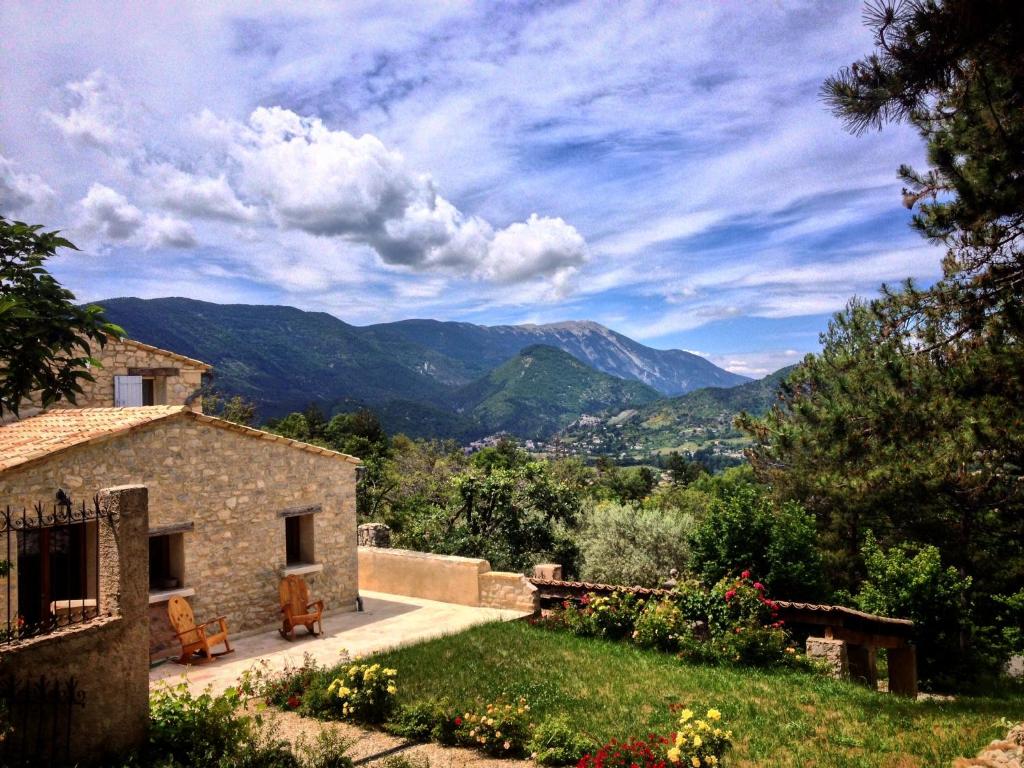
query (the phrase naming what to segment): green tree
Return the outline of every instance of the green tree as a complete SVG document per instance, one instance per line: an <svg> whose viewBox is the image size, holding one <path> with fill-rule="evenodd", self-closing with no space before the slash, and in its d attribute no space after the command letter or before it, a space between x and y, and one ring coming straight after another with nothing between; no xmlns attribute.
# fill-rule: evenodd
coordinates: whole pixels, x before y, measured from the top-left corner
<svg viewBox="0 0 1024 768"><path fill-rule="evenodd" d="M249 400L239 395L229 397L214 393L204 394L202 402L204 413L244 426L253 426L256 418L256 404Z"/></svg>
<svg viewBox="0 0 1024 768"><path fill-rule="evenodd" d="M0 218L0 417L6 412L17 414L23 401L31 396L45 407L59 400L73 402L82 391L82 382L94 380L88 366L100 365L90 354L90 345L104 346L109 335L125 336L121 328L104 320L102 308L95 306L80 307L75 304L75 296L51 276L43 264L61 248L78 249L56 232L41 232L41 226Z"/></svg>
<svg viewBox="0 0 1024 768"><path fill-rule="evenodd" d="M857 605L864 611L881 615L908 618L914 620L917 640L919 676L925 681L943 688L955 687L958 680L975 673L980 659L966 657L961 641L970 634L971 610L963 595L970 593L971 579L960 575L953 566L944 567L938 548L927 545L917 547L903 542L885 552L869 532L863 548L867 575L856 598Z"/></svg>
<svg viewBox="0 0 1024 768"><path fill-rule="evenodd" d="M708 585L714 584L724 577L746 571L765 584L773 595L785 599L818 599L822 593L821 562L817 544L814 518L795 502L774 503L767 490L751 484L727 491L710 503L706 516L693 533L690 543L694 568Z"/></svg>
<svg viewBox="0 0 1024 768"><path fill-rule="evenodd" d="M664 463L664 468L670 473L673 483L685 486L695 481L703 474L707 473L706 468L700 463L687 458L673 450Z"/></svg>
<svg viewBox="0 0 1024 768"><path fill-rule="evenodd" d="M1019 300L1024 282L1024 59L1019 51L1024 34L1024 6L1016 0L875 0L866 5L865 20L874 33L875 50L825 82L822 93L835 112L855 134L893 122L907 122L916 127L927 146L929 167L925 172L903 165L898 172L905 184L904 203L915 210L914 224L926 237L949 248L944 264L945 279L931 291L912 295L911 312L941 312L946 322L931 329L942 332L939 341L970 334L985 324L990 315Z"/></svg>

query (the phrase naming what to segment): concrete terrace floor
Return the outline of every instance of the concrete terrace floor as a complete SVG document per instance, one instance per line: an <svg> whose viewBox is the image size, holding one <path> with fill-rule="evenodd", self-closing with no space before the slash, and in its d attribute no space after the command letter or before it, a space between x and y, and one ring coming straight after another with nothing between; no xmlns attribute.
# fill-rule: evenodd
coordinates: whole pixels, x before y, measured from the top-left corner
<svg viewBox="0 0 1024 768"><path fill-rule="evenodd" d="M319 663L330 666L343 660L343 655L360 656L462 631L472 626L493 621L508 621L530 615L519 611L472 607L375 592L361 591L365 611L337 613L323 618L324 633L318 637L309 636L303 627L297 628L295 642L284 640L276 629L230 640L235 652L205 664L185 666L170 661L150 669L150 688L163 682L173 685L183 681L196 693L210 686L217 693L235 684L242 673L263 660L272 671L299 665L307 652Z"/></svg>

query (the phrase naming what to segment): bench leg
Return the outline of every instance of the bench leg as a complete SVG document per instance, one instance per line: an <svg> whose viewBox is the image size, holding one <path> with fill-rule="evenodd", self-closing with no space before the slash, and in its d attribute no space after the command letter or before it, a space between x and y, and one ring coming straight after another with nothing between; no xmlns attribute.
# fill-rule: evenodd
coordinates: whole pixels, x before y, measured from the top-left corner
<svg viewBox="0 0 1024 768"><path fill-rule="evenodd" d="M889 689L891 693L916 698L918 692L917 681L917 672L916 649L913 645L904 648L892 649L888 650L889 678Z"/></svg>

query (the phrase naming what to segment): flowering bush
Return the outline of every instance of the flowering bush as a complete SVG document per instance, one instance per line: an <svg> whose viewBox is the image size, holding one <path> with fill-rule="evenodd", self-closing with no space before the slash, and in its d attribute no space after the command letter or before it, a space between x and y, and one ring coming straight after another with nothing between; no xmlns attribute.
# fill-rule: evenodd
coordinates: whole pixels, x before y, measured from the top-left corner
<svg viewBox="0 0 1024 768"><path fill-rule="evenodd" d="M343 718L366 723L382 723L394 709L394 698L397 691L395 680L397 676L397 669L382 668L377 662L371 665L354 663L339 677L333 680L327 688L327 694L329 701L333 696L332 709Z"/></svg>
<svg viewBox="0 0 1024 768"><path fill-rule="evenodd" d="M720 765L726 753L731 747L731 731L722 729L720 724L721 714L717 709L708 709L704 718L696 718L692 709L686 708L680 712L678 729L672 741L672 745L666 752L666 757L671 764L695 768Z"/></svg>
<svg viewBox="0 0 1024 768"><path fill-rule="evenodd" d="M583 636L597 636L612 639L622 639L632 634L638 613L645 603L630 592L615 591L608 595L591 594L582 597L579 607L567 602L562 619L566 627L575 634Z"/></svg>
<svg viewBox="0 0 1024 768"><path fill-rule="evenodd" d="M719 625L716 629L729 629L734 627L755 625L782 628L783 622L779 620L778 605L766 595L764 586L753 578L750 571L744 571L736 578L726 577L720 580L712 589L712 594L721 598L725 605L725 612L710 618Z"/></svg>
<svg viewBox="0 0 1024 768"><path fill-rule="evenodd" d="M536 727L528 747L532 757L538 764L547 766L570 765L575 764L591 747L589 740L577 734L568 718L564 716L548 717Z"/></svg>
<svg viewBox="0 0 1024 768"><path fill-rule="evenodd" d="M684 637L692 634L690 624L683 612L672 600L655 601L651 599L638 616L632 637L636 644L642 647L655 648L666 651L675 651Z"/></svg>
<svg viewBox="0 0 1024 768"><path fill-rule="evenodd" d="M316 662L310 654L305 653L302 664L298 666L288 666L277 672L270 669L266 661L262 661L243 673L241 680L243 692L264 698L268 704L290 710L307 709L306 692L326 685L327 669Z"/></svg>
<svg viewBox="0 0 1024 768"><path fill-rule="evenodd" d="M455 718L456 732L458 740L462 744L480 749L492 755L502 757L519 757L525 754L533 726L529 719L530 708L525 699L521 698L515 703L497 702L487 704L483 711L478 713L469 711Z"/></svg>
<svg viewBox="0 0 1024 768"><path fill-rule="evenodd" d="M669 764L666 755L666 749L670 747L671 741L665 738L652 736L646 741L637 738L627 742L621 742L614 740L603 746L595 753L586 755L577 763L577 768L668 768Z"/></svg>

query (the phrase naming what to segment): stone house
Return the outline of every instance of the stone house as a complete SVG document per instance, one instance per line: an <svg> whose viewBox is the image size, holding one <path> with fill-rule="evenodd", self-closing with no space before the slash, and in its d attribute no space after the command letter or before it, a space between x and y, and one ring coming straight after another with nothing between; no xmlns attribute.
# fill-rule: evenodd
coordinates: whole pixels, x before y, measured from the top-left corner
<svg viewBox="0 0 1024 768"><path fill-rule="evenodd" d="M76 404L62 401L52 404L49 408L133 407L155 405L186 405L193 410L202 410L200 392L203 375L212 370L209 364L133 340L110 337L104 347L93 346L90 354L102 364L90 369L95 381L82 381L83 392L76 398ZM20 418L25 418L41 411L39 403L30 400L21 404ZM15 420L5 415L4 421Z"/></svg>
<svg viewBox="0 0 1024 768"><path fill-rule="evenodd" d="M282 574L302 573L329 610L354 610L357 592L355 485L359 459L201 414L195 400L186 404L208 365L130 341L108 345L110 361L82 402L109 404L125 387L118 377L129 377L136 397L139 378L154 380L143 392L175 402L170 404L121 407L54 408L0 427L0 510L30 508L38 502L51 503L59 488L76 501L91 498L99 488L139 483L149 488L149 593L152 650L170 647L173 640L166 617L166 602L173 595L187 596L199 620L226 614L232 633L273 625L279 618L277 587ZM69 530L57 550L22 533L12 545L20 560L11 572L13 612L32 618L64 600L90 598L88 535ZM61 568L80 575L55 582L49 572Z"/></svg>

